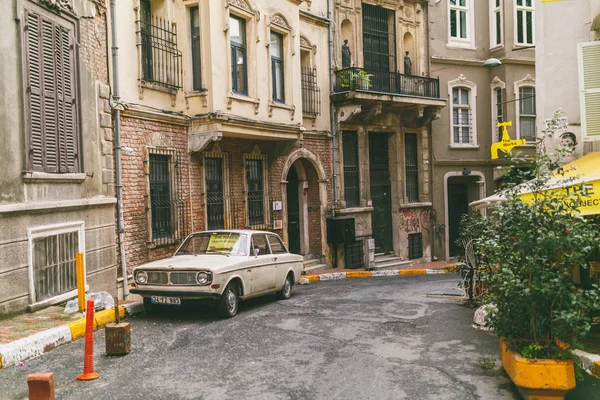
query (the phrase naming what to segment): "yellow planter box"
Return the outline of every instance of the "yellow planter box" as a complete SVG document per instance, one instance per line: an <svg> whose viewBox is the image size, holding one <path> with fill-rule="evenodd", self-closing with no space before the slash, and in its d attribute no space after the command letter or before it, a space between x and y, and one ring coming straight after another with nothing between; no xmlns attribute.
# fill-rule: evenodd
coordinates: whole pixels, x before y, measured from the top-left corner
<svg viewBox="0 0 600 400"><path fill-rule="evenodd" d="M576 384L573 360L525 359L518 354L508 349L504 340L502 338L500 342L502 364L506 372L514 383L525 393L527 399L536 399L540 400L549 399L563 399L567 392L575 388Z"/></svg>

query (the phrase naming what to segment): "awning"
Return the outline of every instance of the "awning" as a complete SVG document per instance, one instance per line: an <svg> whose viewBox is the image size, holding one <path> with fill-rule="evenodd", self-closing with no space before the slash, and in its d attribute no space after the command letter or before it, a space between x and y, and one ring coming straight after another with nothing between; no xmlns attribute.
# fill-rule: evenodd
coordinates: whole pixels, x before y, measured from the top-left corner
<svg viewBox="0 0 600 400"><path fill-rule="evenodd" d="M559 173L558 169L553 172L553 177L549 179L542 191L551 191L566 190L568 195L573 198L580 197L582 201L579 211L580 215L589 215L600 214L600 152L592 152L562 167L563 173ZM475 201L469 204L475 208L484 208L498 202L505 201L506 199L505 195L500 192L480 200ZM519 193L522 200L527 203L533 201L533 194L528 184L524 183ZM579 188L577 191L575 187Z"/></svg>

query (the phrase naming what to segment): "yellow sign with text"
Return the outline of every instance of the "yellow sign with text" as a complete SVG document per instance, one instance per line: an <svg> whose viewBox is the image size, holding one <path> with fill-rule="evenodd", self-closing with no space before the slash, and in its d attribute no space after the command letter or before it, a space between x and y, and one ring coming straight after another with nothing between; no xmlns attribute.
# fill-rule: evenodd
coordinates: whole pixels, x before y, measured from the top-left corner
<svg viewBox="0 0 600 400"><path fill-rule="evenodd" d="M563 195L566 193L566 197L565 201L569 201L574 204L580 199L582 200L577 209L579 214L583 216L589 215L600 214L600 180L596 180L574 185L547 190L548 194L551 195L555 193ZM528 204L531 204L537 194L535 193L525 193L520 196L522 201Z"/></svg>
<svg viewBox="0 0 600 400"><path fill-rule="evenodd" d="M507 153L511 151L515 147L526 144L526 139L511 140L507 130L507 126L512 126L512 121L505 122L499 123L496 125L503 128L502 138L500 142L493 143L491 147L491 159L498 159L498 151L503 151L501 152Z"/></svg>
<svg viewBox="0 0 600 400"><path fill-rule="evenodd" d="M224 253L229 254L232 250L236 244L239 239L239 234L225 233L216 233L211 235L209 241L206 252L207 254L216 253Z"/></svg>

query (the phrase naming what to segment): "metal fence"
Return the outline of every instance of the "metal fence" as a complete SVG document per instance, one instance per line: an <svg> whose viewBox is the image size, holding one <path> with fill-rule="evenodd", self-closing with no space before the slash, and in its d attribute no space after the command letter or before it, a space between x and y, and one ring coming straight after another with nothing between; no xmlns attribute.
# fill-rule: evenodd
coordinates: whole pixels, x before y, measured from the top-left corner
<svg viewBox="0 0 600 400"><path fill-rule="evenodd" d="M41 301L70 291L76 289L77 285L76 274L76 263L75 261L79 246L79 232L75 231L41 238L34 239L33 244L33 267L36 301Z"/></svg>
<svg viewBox="0 0 600 400"><path fill-rule="evenodd" d="M142 80L146 82L161 85L171 89L180 89L182 86L182 53L177 47L177 38L176 25L165 19L152 16L148 16L138 21L138 32L140 41L141 51Z"/></svg>
<svg viewBox="0 0 600 400"><path fill-rule="evenodd" d="M317 84L317 80L316 69L308 67L301 67L301 74L302 99L303 105L303 115L314 117L318 116L321 112L320 89Z"/></svg>
<svg viewBox="0 0 600 400"><path fill-rule="evenodd" d="M413 75L405 75L398 72L390 72L362 69L364 68L351 67L336 71L336 79L334 87L334 92L354 91L359 91L383 93L432 98L440 98L439 79Z"/></svg>

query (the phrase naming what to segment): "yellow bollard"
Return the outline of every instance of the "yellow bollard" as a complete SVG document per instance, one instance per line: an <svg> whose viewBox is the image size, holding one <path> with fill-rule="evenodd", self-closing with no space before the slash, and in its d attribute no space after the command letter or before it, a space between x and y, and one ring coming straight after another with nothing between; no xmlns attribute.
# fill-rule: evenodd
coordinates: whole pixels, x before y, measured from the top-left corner
<svg viewBox="0 0 600 400"><path fill-rule="evenodd" d="M76 253L76 272L78 295L78 301L79 311L82 312L85 310L85 288L84 265L84 253Z"/></svg>

